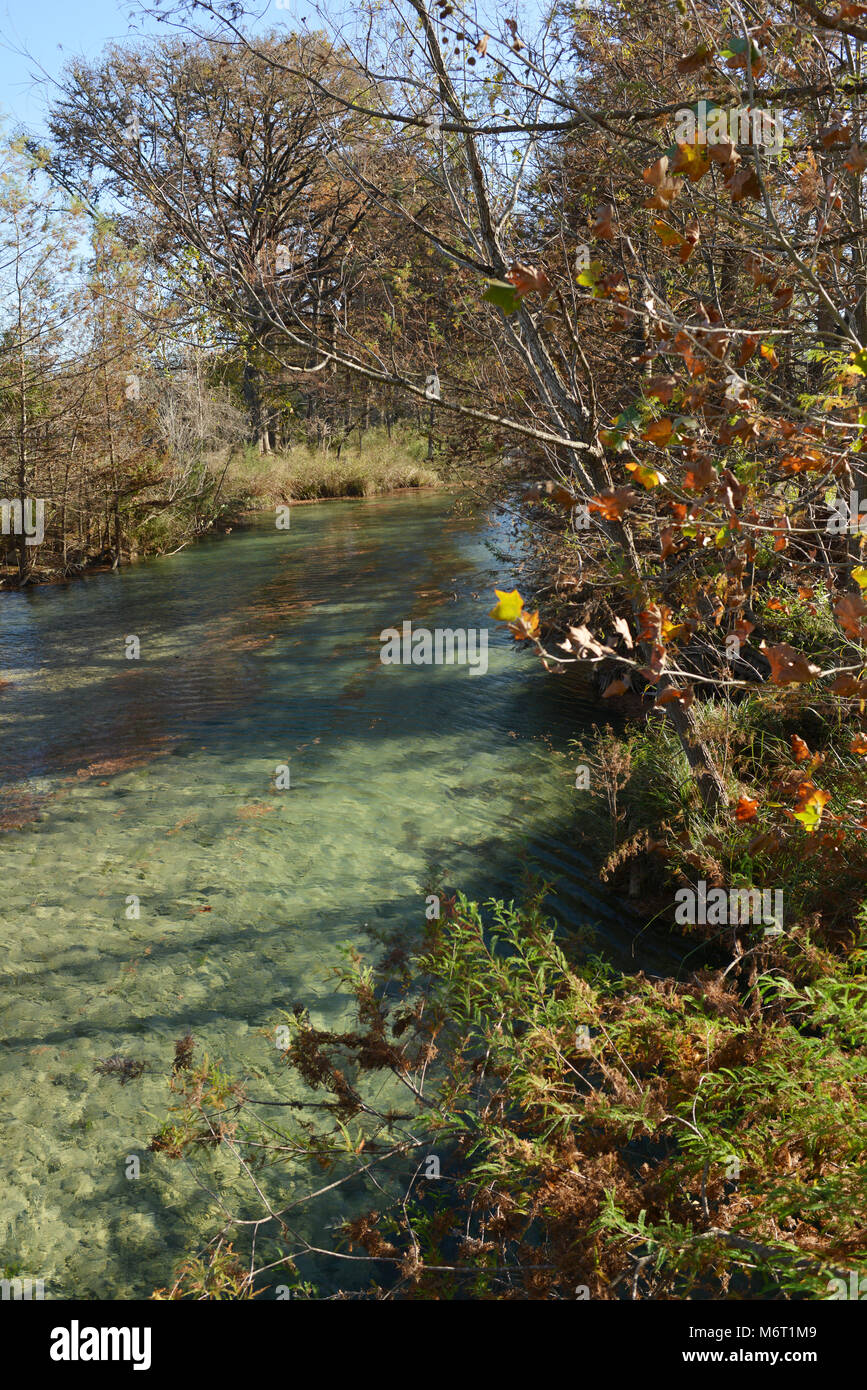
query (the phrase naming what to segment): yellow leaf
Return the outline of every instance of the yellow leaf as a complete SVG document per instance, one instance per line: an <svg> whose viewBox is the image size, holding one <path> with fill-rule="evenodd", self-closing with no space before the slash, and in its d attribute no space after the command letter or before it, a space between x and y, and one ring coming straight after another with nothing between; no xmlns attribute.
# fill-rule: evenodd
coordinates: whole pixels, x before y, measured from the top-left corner
<svg viewBox="0 0 867 1390"><path fill-rule="evenodd" d="M488 613L490 617L503 622L512 622L517 619L523 608L523 601L516 588L510 592L495 590L499 603Z"/></svg>
<svg viewBox="0 0 867 1390"><path fill-rule="evenodd" d="M811 782L804 782L799 789L797 808L793 813L793 817L800 822L808 833L812 833L820 823L825 805L831 800L829 792L816 788Z"/></svg>

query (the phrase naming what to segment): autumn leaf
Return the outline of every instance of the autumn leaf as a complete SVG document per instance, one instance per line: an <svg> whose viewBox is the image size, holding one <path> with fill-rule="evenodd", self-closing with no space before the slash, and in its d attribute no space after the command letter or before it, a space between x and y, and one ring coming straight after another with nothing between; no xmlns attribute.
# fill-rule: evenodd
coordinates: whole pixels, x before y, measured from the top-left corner
<svg viewBox="0 0 867 1390"><path fill-rule="evenodd" d="M680 249L679 256L679 260L681 264L685 264L700 241L700 230L699 223L695 220L691 220L687 225L684 231L683 244Z"/></svg>
<svg viewBox="0 0 867 1390"><path fill-rule="evenodd" d="M650 604L638 614L638 620L640 625L639 632L639 640L655 642L659 640L663 633L663 627L670 617L671 610L666 607L655 604Z"/></svg>
<svg viewBox="0 0 867 1390"><path fill-rule="evenodd" d="M820 142L826 150L837 144L844 144L852 140L852 132L851 127L843 124L838 120L834 120L819 130L818 137Z"/></svg>
<svg viewBox="0 0 867 1390"><path fill-rule="evenodd" d="M684 239L681 233L660 219L654 219L653 224L653 228L663 245L667 247L679 247L682 243Z"/></svg>
<svg viewBox="0 0 867 1390"><path fill-rule="evenodd" d="M733 174L727 183L732 203L737 203L747 198L761 199L762 193L754 166L748 166Z"/></svg>
<svg viewBox="0 0 867 1390"><path fill-rule="evenodd" d="M516 622L510 626L516 640L536 639L539 629L539 612L530 613L523 611L518 614Z"/></svg>
<svg viewBox="0 0 867 1390"><path fill-rule="evenodd" d="M791 736L791 744L795 757L796 762L800 763L810 758L810 751L805 741L796 734Z"/></svg>
<svg viewBox="0 0 867 1390"><path fill-rule="evenodd" d="M494 590L498 600L496 605L488 615L498 621L513 622L523 610L523 601L516 588L510 592Z"/></svg>
<svg viewBox="0 0 867 1390"><path fill-rule="evenodd" d="M641 438L646 441L656 444L663 448L669 441L673 432L673 423L671 419L664 417L650 423L642 433Z"/></svg>
<svg viewBox="0 0 867 1390"><path fill-rule="evenodd" d="M516 295L523 297L532 292L540 292L547 295L551 290L551 284L544 270L538 267L528 265L516 260L506 274L506 280L514 287Z"/></svg>
<svg viewBox="0 0 867 1390"><path fill-rule="evenodd" d="M844 697L867 699L867 681L861 681L850 675L840 675L830 684L829 689L834 693Z"/></svg>
<svg viewBox="0 0 867 1390"><path fill-rule="evenodd" d="M677 72L681 74L689 74L711 64L714 56L707 44L703 42L689 54L683 56L676 65Z"/></svg>
<svg viewBox="0 0 867 1390"><path fill-rule="evenodd" d="M773 343L761 343L760 354L767 360L772 370L774 370L779 366L779 362Z"/></svg>
<svg viewBox="0 0 867 1390"><path fill-rule="evenodd" d="M476 45L475 52L482 57L486 56L489 39L488 33L484 33Z"/></svg>
<svg viewBox="0 0 867 1390"><path fill-rule="evenodd" d="M735 808L735 816L737 821L743 823L751 821L756 818L758 809L758 800L752 800L745 796L741 796Z"/></svg>
<svg viewBox="0 0 867 1390"><path fill-rule="evenodd" d="M573 509L580 505L580 499L560 484L549 480L543 483L536 483L523 493L522 500L529 502L547 499L567 510Z"/></svg>
<svg viewBox="0 0 867 1390"><path fill-rule="evenodd" d="M760 76L765 67L764 60L757 46L752 38L736 37L728 40L726 48L720 53L729 68L750 68L754 77Z"/></svg>
<svg viewBox="0 0 867 1390"><path fill-rule="evenodd" d="M862 149L855 141L848 150L845 160L843 162L846 169L855 174L863 172L867 167L867 150Z"/></svg>
<svg viewBox="0 0 867 1390"><path fill-rule="evenodd" d="M669 168L672 174L683 173L690 182L696 182L710 169L710 162L705 144L697 142L690 144L682 142L677 142L677 152Z"/></svg>
<svg viewBox="0 0 867 1390"><path fill-rule="evenodd" d="M808 833L813 833L821 821L824 808L831 799L830 793L816 787L812 781L805 781L799 785L795 810L792 814L793 818L799 821Z"/></svg>
<svg viewBox="0 0 867 1390"><path fill-rule="evenodd" d="M843 596L834 606L834 612L841 627L846 635L857 640L867 640L867 626L863 621L867 613L867 605L860 594L851 593Z"/></svg>
<svg viewBox="0 0 867 1390"><path fill-rule="evenodd" d="M867 757L867 737L862 733L858 733L853 739L849 746L849 751L858 755Z"/></svg>
<svg viewBox="0 0 867 1390"><path fill-rule="evenodd" d="M674 527L665 527L660 534L660 548L661 546L660 558L664 560L674 552L677 542Z"/></svg>
<svg viewBox="0 0 867 1390"><path fill-rule="evenodd" d="M808 683L821 673L821 669L808 661L806 657L786 643L771 645L762 642L760 649L769 661L771 668L770 680L777 685Z"/></svg>
<svg viewBox="0 0 867 1390"><path fill-rule="evenodd" d="M793 296L793 287L786 285L779 285L774 294L772 302L772 306L775 312L783 312L791 303Z"/></svg>
<svg viewBox="0 0 867 1390"><path fill-rule="evenodd" d="M671 401L673 392L677 385L676 378L672 375L650 377L644 387L644 394L649 399L656 399L662 404L667 404Z"/></svg>
<svg viewBox="0 0 867 1390"><path fill-rule="evenodd" d="M597 207L594 217L594 221L590 235L597 239L612 240L616 234L612 224L612 217L615 210L613 204L609 202L604 202Z"/></svg>
<svg viewBox="0 0 867 1390"><path fill-rule="evenodd" d="M693 466L685 472L684 481L684 488L693 491L703 491L719 482L719 474L708 457L704 456L694 462Z"/></svg>
<svg viewBox="0 0 867 1390"><path fill-rule="evenodd" d="M617 678L612 680L602 693L602 698L606 699L625 694L627 690L627 686L624 680Z"/></svg>
<svg viewBox="0 0 867 1390"><path fill-rule="evenodd" d="M654 702L653 708L663 708L667 705L676 701L681 703L686 709L694 702L694 687L690 685L682 688L670 686L658 694Z"/></svg>
<svg viewBox="0 0 867 1390"><path fill-rule="evenodd" d="M650 185L654 190L654 196L644 201L645 208L657 208L661 210L666 210L682 188L682 180L672 178L668 172L669 161L667 156L663 155L650 166L643 170L642 177L644 182Z"/></svg>
<svg viewBox="0 0 867 1390"><path fill-rule="evenodd" d="M563 650L574 653L581 659L595 659L618 655L610 646L597 640L586 626L568 626L566 639L557 645Z"/></svg>
<svg viewBox="0 0 867 1390"><path fill-rule="evenodd" d="M709 143L707 149L709 159L725 170L736 166L740 161L740 156L734 143L728 139Z"/></svg>
<svg viewBox="0 0 867 1390"><path fill-rule="evenodd" d="M645 489L649 490L667 482L666 475L659 471L653 470L635 462L627 462L624 467L631 472L634 479L639 482Z"/></svg>
<svg viewBox="0 0 867 1390"><path fill-rule="evenodd" d="M588 510L597 511L608 520L619 520L629 506L637 500L637 495L632 489L625 487L614 489L604 489L599 495L592 498L588 504Z"/></svg>

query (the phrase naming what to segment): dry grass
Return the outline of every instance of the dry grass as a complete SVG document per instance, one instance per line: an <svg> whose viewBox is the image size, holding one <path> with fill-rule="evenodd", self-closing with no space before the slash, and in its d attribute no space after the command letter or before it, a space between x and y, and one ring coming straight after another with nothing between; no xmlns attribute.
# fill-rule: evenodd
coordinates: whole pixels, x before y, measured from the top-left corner
<svg viewBox="0 0 867 1390"><path fill-rule="evenodd" d="M388 439L384 430L371 430L366 434L362 448L355 443L344 445L338 458L335 450L324 450L300 444L281 454L261 456L252 447L237 453L230 462L225 482L225 493L244 496L251 506L267 506L282 502L342 497L368 497L402 488L438 487L442 485L442 478L423 458L426 448L426 441L396 432Z"/></svg>

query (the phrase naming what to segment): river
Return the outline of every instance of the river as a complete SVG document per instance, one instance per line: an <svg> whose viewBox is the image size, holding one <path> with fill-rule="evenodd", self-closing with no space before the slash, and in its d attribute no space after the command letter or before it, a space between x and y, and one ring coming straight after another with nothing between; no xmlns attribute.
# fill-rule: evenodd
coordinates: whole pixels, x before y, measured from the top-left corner
<svg viewBox="0 0 867 1390"><path fill-rule="evenodd" d="M169 1281L180 1254L209 1227L210 1205L186 1169L146 1150L168 1104L166 1077L175 1039L191 1028L199 1044L237 1073L279 1083L279 1057L264 1033L299 999L328 1027L346 1020L348 1002L329 978L344 942L365 946L362 927L414 925L422 918L427 865L441 865L446 881L479 899L515 892L521 847L557 885L552 905L565 926L591 923L610 956L628 960L632 926L595 892L586 859L576 848L573 738L593 712L487 617L495 586L511 588L521 577L491 551L511 545L507 524L473 516L436 494L294 508L289 531L276 530L273 516L167 557L71 584L0 595L2 943L0 1262L8 1271L46 1280L46 1297L133 1298ZM487 627L488 671L475 676L462 666L382 665L379 632L407 621L430 628ZM93 1067L112 1053L144 1059L152 1070L122 1086ZM140 1178L128 1178L130 1155L140 1159ZM275 786L276 768L288 769L288 788Z"/></svg>

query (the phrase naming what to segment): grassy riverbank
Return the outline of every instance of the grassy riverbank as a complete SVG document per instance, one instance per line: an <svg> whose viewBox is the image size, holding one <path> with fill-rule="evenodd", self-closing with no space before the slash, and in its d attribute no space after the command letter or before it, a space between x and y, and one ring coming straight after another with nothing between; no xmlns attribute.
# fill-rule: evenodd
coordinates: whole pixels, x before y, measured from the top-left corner
<svg viewBox="0 0 867 1390"><path fill-rule="evenodd" d="M225 485L231 498L242 499L249 508L261 508L289 502L375 496L381 493L441 485L441 476L427 459L427 441L396 429L389 440L384 427L367 431L361 446L355 442L344 444L339 451L300 444L283 453L263 456L250 446L236 453L229 462Z"/></svg>

